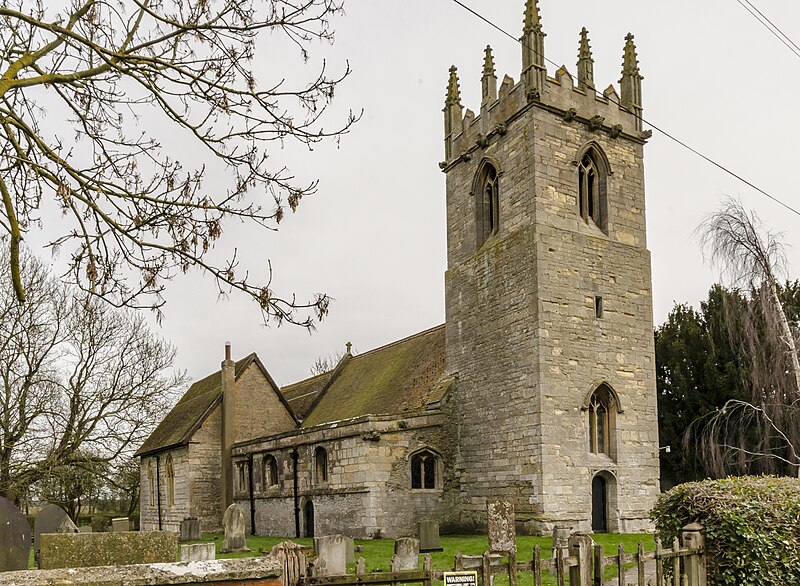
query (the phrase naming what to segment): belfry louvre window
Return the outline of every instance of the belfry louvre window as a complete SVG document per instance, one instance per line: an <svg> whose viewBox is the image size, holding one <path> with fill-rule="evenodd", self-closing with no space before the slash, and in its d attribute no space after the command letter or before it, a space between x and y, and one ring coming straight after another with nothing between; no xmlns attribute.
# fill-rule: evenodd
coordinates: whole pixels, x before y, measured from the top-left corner
<svg viewBox="0 0 800 586"><path fill-rule="evenodd" d="M437 478L438 458L434 453L428 450L424 450L411 457L411 485L412 489L433 489L437 487Z"/></svg>
<svg viewBox="0 0 800 586"><path fill-rule="evenodd" d="M580 159L578 166L578 204L580 217L587 223L593 223L602 230L606 230L607 207L606 194L606 170L600 156L593 147L589 147Z"/></svg>
<svg viewBox="0 0 800 586"><path fill-rule="evenodd" d="M477 242L479 247L491 236L498 231L500 218L499 205L499 177L496 168L488 161L483 163L479 170L476 184L477 208Z"/></svg>

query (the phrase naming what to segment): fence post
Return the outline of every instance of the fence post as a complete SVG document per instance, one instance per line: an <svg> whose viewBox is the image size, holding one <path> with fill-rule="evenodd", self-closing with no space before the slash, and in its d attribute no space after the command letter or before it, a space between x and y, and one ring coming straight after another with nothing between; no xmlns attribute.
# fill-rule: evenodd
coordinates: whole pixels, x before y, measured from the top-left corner
<svg viewBox="0 0 800 586"><path fill-rule="evenodd" d="M617 560L618 570L618 586L625 586L625 561L624 546L620 543L618 546ZM660 584L657 586L661 586Z"/></svg>
<svg viewBox="0 0 800 586"><path fill-rule="evenodd" d="M697 523L693 523L684 527L681 532L681 537L683 546L692 550L701 550L701 552L690 555L685 558L685 572L688 578L688 586L707 586L707 570L705 550L705 539L703 531L703 526Z"/></svg>
<svg viewBox="0 0 800 586"><path fill-rule="evenodd" d="M594 547L594 586L602 586L604 581L604 569L605 565L604 552L604 548L601 544Z"/></svg>
<svg viewBox="0 0 800 586"><path fill-rule="evenodd" d="M462 554L458 553L455 555L454 564L454 571L462 571L463 569L463 565Z"/></svg>
<svg viewBox="0 0 800 586"><path fill-rule="evenodd" d="M638 542L637 558L638 580L638 586L645 586L645 566L644 549L644 545L642 541Z"/></svg>
<svg viewBox="0 0 800 586"><path fill-rule="evenodd" d="M517 586L517 576L516 555L516 551L507 551L508 559L508 566L509 586Z"/></svg>
<svg viewBox="0 0 800 586"><path fill-rule="evenodd" d="M534 578L534 586L542 586L542 580L541 557L541 550L539 544L534 547L532 562Z"/></svg>
<svg viewBox="0 0 800 586"><path fill-rule="evenodd" d="M489 551L484 551L482 558L482 582L483 586L492 586L491 568L490 566L491 562L490 553Z"/></svg>
<svg viewBox="0 0 800 586"><path fill-rule="evenodd" d="M586 533L576 532L569 537L569 543L570 555L578 558L578 565L571 567L569 571L570 579L570 586L592 586L591 581L592 549L593 542L590 536Z"/></svg>

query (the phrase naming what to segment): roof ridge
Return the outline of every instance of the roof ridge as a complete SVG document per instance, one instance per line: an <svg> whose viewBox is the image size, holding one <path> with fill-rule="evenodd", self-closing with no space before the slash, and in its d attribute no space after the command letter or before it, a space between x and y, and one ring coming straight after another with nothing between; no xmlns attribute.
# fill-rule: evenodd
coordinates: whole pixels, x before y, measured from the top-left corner
<svg viewBox="0 0 800 586"><path fill-rule="evenodd" d="M289 384L281 387L281 391L283 392L288 389L313 380L331 374L335 368L330 370L329 370L298 381Z"/></svg>
<svg viewBox="0 0 800 586"><path fill-rule="evenodd" d="M445 323L435 326L400 339L394 341L353 356L352 358L355 359L377 352L408 341L431 333L439 329L445 328Z"/></svg>

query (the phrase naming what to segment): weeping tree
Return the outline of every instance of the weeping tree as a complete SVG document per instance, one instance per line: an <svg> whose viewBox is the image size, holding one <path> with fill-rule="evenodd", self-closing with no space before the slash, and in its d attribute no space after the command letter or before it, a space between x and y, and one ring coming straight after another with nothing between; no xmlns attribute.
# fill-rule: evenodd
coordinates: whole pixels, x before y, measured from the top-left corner
<svg viewBox="0 0 800 586"><path fill-rule="evenodd" d="M706 460L709 472L718 476L730 473L765 473L798 474L800 467L800 359L798 355L798 325L787 314L782 296L792 291L790 287L781 287L780 280L786 273L786 259L779 236L765 229L755 213L746 211L738 201L728 199L720 211L709 216L699 228L700 239L709 260L720 269L728 285L739 292L738 303L726 306L726 324L731 344L744 363L745 378L742 382L747 400L731 399L722 408L693 424L685 441L696 441Z"/></svg>
<svg viewBox="0 0 800 586"><path fill-rule="evenodd" d="M0 6L0 223L8 253L4 265L19 303L28 297L20 258L22 242L29 231L45 229L53 249L66 249L69 267L65 276L84 291L120 307L148 307L160 312L165 284L178 273L195 269L212 277L222 294L235 290L255 300L266 318L309 326L327 312L329 298L321 293L303 300L272 291L272 269L266 257L257 272L240 266L235 249L219 255L211 253L231 224L246 223L274 231L287 210L295 211L303 198L317 191L316 180L301 181L270 155L290 140L310 148L321 141L338 139L357 119L352 112L327 127L325 114L338 84L350 73L347 66L330 75L323 61L311 68L309 51L320 42L332 42L331 18L343 11L340 0L66 0L54 3L41 0L11 0ZM62 218L49 220L58 209Z"/></svg>

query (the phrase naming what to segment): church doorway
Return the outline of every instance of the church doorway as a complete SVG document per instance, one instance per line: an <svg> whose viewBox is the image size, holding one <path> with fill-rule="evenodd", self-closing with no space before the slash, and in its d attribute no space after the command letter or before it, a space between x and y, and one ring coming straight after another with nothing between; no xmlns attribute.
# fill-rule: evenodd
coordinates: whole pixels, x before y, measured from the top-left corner
<svg viewBox="0 0 800 586"><path fill-rule="evenodd" d="M307 500L304 506L304 536L309 538L314 537L314 508L313 504L311 500Z"/></svg>
<svg viewBox="0 0 800 586"><path fill-rule="evenodd" d="M592 530L597 533L604 533L608 531L607 513L608 507L607 480L598 474L592 481Z"/></svg>

